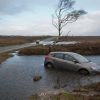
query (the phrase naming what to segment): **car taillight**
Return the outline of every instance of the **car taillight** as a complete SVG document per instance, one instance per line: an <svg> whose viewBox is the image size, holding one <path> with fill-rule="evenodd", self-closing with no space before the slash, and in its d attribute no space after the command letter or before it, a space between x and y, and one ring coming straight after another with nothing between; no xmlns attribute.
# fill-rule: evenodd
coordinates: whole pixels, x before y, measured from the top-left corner
<svg viewBox="0 0 100 100"><path fill-rule="evenodd" d="M47 54L45 57L45 61L47 61L49 58Z"/></svg>

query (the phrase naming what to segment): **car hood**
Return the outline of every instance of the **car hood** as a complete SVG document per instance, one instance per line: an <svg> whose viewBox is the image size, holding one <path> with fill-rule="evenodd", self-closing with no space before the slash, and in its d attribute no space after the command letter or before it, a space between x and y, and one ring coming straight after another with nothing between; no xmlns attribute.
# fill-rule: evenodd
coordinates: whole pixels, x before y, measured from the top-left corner
<svg viewBox="0 0 100 100"><path fill-rule="evenodd" d="M82 63L82 65L86 67L90 67L94 69L99 69L100 71L100 65L95 64L97 63L89 62L85 62L87 63Z"/></svg>

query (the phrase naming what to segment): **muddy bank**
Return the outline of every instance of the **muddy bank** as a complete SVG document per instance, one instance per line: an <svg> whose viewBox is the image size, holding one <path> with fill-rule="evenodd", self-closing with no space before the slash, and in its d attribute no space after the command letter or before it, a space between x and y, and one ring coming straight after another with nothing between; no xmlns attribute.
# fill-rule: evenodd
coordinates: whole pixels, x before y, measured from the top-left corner
<svg viewBox="0 0 100 100"><path fill-rule="evenodd" d="M50 91L45 93L35 94L29 97L29 100L100 100L100 83L96 83L98 84L87 85L89 86L80 87L79 89L74 90L71 92L67 92L61 89L56 91Z"/></svg>
<svg viewBox="0 0 100 100"><path fill-rule="evenodd" d="M9 58L13 56L14 55L12 55L8 53L1 53L0 56L0 64Z"/></svg>

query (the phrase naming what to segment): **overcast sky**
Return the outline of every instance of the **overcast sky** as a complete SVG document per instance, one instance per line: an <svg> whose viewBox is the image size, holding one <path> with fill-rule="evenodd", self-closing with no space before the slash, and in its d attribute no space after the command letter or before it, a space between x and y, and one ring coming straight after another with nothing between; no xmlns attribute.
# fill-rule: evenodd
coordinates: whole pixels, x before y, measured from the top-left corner
<svg viewBox="0 0 100 100"><path fill-rule="evenodd" d="M52 13L53 15L54 10L56 7L58 0L0 0L0 35L57 35L57 31L53 25L52 27L51 18ZM100 0L76 0L75 9L83 9L87 11L88 13L87 15L83 16L76 22L72 24L70 24L64 28L64 32L63 35L66 35L67 33L67 32L71 31L70 34L71 35L99 35L100 37Z"/></svg>

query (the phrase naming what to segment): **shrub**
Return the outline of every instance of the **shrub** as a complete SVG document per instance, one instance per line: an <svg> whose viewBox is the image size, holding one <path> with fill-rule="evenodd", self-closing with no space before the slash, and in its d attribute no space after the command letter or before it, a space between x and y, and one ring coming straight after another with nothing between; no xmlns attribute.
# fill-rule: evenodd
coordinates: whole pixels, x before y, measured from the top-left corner
<svg viewBox="0 0 100 100"><path fill-rule="evenodd" d="M45 55L49 53L49 52L48 48L42 47L29 47L31 48L26 48L22 49L19 51L19 55Z"/></svg>

